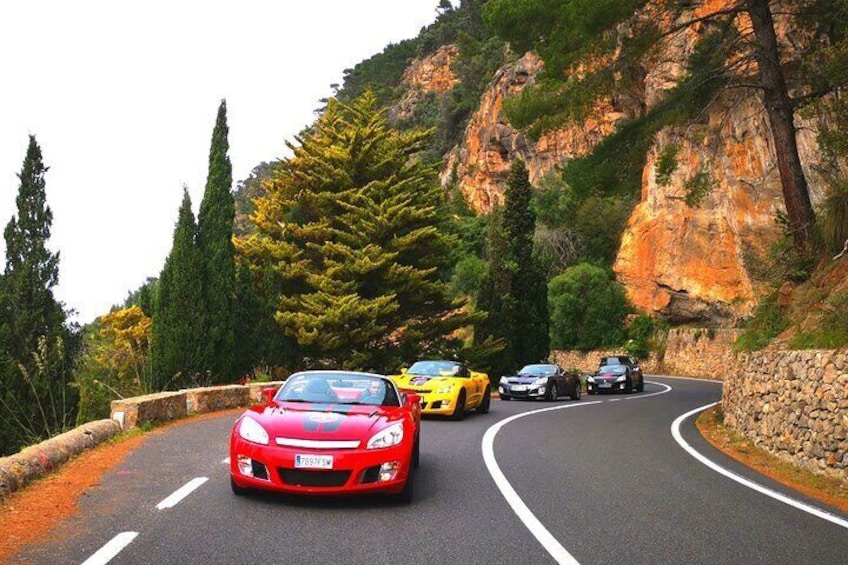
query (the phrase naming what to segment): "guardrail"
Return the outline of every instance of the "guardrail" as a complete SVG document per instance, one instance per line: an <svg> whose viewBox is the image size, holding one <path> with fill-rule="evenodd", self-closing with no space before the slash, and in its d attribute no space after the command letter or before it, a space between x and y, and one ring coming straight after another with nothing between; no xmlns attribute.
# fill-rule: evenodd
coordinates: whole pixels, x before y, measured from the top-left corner
<svg viewBox="0 0 848 565"><path fill-rule="evenodd" d="M246 385L226 385L159 393L112 401L110 418L87 423L67 432L25 449L18 453L0 459L0 501L33 481L52 472L70 459L108 440L120 432L151 423L162 423L177 420L188 416L247 406L261 402L263 388L278 387L283 381L251 383Z"/></svg>

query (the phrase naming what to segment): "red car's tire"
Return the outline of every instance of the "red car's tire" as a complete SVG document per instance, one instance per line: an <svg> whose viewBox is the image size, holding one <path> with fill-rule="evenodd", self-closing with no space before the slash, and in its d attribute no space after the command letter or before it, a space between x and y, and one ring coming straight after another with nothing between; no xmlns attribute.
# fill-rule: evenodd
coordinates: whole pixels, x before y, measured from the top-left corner
<svg viewBox="0 0 848 565"><path fill-rule="evenodd" d="M414 473L413 469L415 465L411 465L407 478L402 491L396 495L396 499L399 503L404 504L408 504L412 502L413 496L414 477Z"/></svg>
<svg viewBox="0 0 848 565"><path fill-rule="evenodd" d="M230 477L231 489L235 495L240 496L244 495L250 492L250 489L248 488L238 486L232 476Z"/></svg>

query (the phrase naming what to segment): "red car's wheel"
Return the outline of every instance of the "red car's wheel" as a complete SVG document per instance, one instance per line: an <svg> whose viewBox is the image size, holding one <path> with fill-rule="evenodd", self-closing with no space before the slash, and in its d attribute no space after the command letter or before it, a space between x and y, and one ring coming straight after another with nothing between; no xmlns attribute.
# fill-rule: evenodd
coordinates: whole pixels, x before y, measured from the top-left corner
<svg viewBox="0 0 848 565"><path fill-rule="evenodd" d="M404 504L408 504L412 502L413 496L413 492L414 474L413 470L414 464L410 468L407 478L402 491L396 495L398 502Z"/></svg>
<svg viewBox="0 0 848 565"><path fill-rule="evenodd" d="M231 476L230 480L231 484L231 489L234 494L239 496L247 494L250 490L250 489L243 487L238 486L233 478Z"/></svg>

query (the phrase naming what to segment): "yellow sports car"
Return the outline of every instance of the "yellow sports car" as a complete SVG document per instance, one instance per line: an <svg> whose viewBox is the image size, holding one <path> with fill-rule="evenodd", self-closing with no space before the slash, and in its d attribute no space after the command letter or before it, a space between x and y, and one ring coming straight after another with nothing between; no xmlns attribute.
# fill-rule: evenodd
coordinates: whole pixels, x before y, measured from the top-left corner
<svg viewBox="0 0 848 565"><path fill-rule="evenodd" d="M489 412L491 389L488 374L471 371L462 363L451 361L428 360L417 362L407 369L401 369L401 375L394 375L390 377L400 389L412 391L421 397L422 414L445 415L457 420L463 419L466 411L476 409L480 414Z"/></svg>

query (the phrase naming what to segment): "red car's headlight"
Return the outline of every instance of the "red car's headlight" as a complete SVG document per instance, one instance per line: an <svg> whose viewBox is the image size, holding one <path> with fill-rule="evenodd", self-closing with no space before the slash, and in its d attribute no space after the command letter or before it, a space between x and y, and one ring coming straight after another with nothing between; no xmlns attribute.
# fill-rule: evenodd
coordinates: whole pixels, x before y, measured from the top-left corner
<svg viewBox="0 0 848 565"><path fill-rule="evenodd" d="M269 436L266 430L257 422L251 418L247 417L243 417L239 424L239 436L247 441L260 444L267 445L269 444Z"/></svg>
<svg viewBox="0 0 848 565"><path fill-rule="evenodd" d="M403 427L402 423L396 423L379 432L370 438L367 444L367 449L374 449L391 447L400 444L403 438Z"/></svg>

